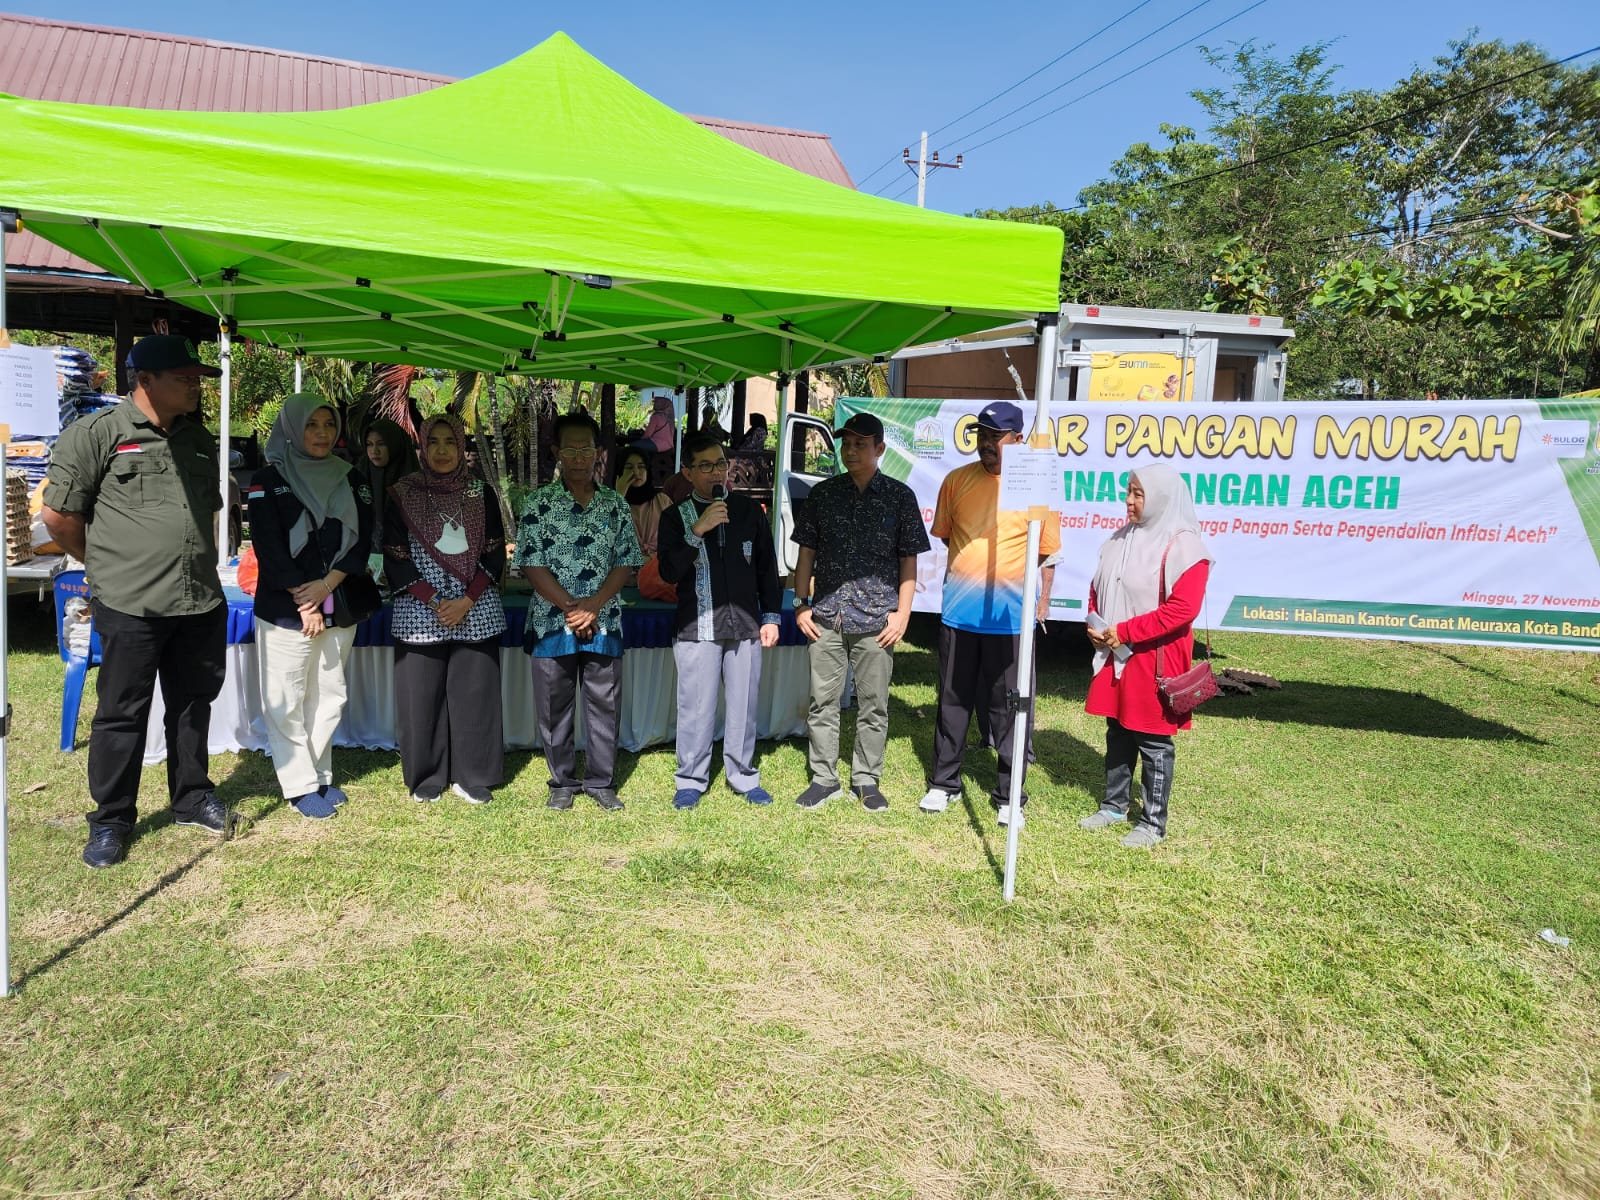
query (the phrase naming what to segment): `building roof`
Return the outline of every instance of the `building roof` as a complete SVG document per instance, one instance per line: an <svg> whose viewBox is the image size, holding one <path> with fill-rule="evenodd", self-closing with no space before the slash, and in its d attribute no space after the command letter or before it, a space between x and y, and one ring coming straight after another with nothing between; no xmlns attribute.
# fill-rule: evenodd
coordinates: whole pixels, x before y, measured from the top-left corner
<svg viewBox="0 0 1600 1200"><path fill-rule="evenodd" d="M304 54L172 35L59 21L0 13L0 92L40 100L188 111L314 111L378 102L429 90L454 81L451 77ZM699 116L690 118L734 142L803 172L851 189L854 185L827 135ZM110 279L101 269L25 232L6 238L6 267L40 283L64 284L75 278Z"/></svg>

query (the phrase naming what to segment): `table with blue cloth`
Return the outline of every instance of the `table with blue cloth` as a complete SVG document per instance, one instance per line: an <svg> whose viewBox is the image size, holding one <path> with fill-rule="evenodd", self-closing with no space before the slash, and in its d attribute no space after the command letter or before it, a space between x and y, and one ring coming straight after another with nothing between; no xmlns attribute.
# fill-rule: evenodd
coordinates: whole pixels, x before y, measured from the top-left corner
<svg viewBox="0 0 1600 1200"><path fill-rule="evenodd" d="M631 589L624 592L623 634L625 645L619 729L619 744L630 751L674 741L676 728L676 671L672 651L676 612L671 605L639 598ZM360 625L347 667L348 703L335 737L335 745L394 750L397 745L391 611L387 606ZM227 678L212 711L209 752L266 751L268 743L261 708L251 597L229 587ZM778 647L764 650L758 712L758 736L765 739L804 735L809 694L809 668L805 638L798 632L786 593ZM530 660L522 646L529 595L514 590L503 597L508 627L501 640L504 737L507 749L539 749ZM152 708L145 762L160 762L165 754L162 699L158 687ZM577 721L579 747L584 741L581 712Z"/></svg>

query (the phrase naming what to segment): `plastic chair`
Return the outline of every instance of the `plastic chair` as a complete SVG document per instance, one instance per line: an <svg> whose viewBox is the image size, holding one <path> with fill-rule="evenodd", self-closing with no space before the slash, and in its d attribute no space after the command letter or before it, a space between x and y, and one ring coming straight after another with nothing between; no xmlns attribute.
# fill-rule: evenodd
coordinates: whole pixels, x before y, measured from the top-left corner
<svg viewBox="0 0 1600 1200"><path fill-rule="evenodd" d="M69 650L65 630L65 612L68 601L76 597L89 598L90 590L82 569L59 572L54 581L54 597L59 654L66 667L63 685L60 748L64 753L75 750L75 734L88 668L101 663L101 643L91 624L88 657L73 655Z"/></svg>

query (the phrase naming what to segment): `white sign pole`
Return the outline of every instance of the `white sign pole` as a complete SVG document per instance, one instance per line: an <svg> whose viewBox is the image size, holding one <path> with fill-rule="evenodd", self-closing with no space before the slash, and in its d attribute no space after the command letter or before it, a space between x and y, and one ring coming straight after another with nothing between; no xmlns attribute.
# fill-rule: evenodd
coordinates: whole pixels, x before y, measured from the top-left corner
<svg viewBox="0 0 1600 1200"><path fill-rule="evenodd" d="M0 998L10 994L8 841L8 776L7 743L11 713L9 701L7 666L9 643L7 623L8 591L7 579L8 511L5 502L0 499ZM0 346L9 344L4 270L5 233L17 230L16 214L0 212ZM9 440L8 432L0 441L0 452Z"/></svg>
<svg viewBox="0 0 1600 1200"><path fill-rule="evenodd" d="M1008 809L1006 854L1002 897L1007 904L1014 900L1016 868L1023 809L1021 799L1028 761L1029 729L1033 703L1034 633L1041 577L1039 559L1043 520L1050 514L1030 507L1016 690L1013 694L1012 763ZM1036 377L1036 408L1034 428L1029 439L1030 448L1050 447L1054 441L1050 408L1055 377L1059 313L1050 313L1040 317Z"/></svg>

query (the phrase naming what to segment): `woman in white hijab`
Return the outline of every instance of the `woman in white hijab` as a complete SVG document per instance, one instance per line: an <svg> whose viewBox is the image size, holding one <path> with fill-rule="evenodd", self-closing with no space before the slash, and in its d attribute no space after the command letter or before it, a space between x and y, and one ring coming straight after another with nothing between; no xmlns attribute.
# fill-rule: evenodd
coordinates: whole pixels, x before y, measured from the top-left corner
<svg viewBox="0 0 1600 1200"><path fill-rule="evenodd" d="M1169 464L1159 463L1139 467L1130 475L1126 499L1128 522L1103 544L1090 592L1089 638L1096 649L1085 711L1107 717L1105 798L1099 810L1078 823L1086 829L1123 825L1129 818L1134 762L1142 759L1142 812L1137 826L1122 839L1123 846L1146 849L1164 840L1175 753L1172 734L1192 723L1166 706L1156 686L1157 668L1169 678L1190 669L1192 661L1192 624L1202 607L1212 556L1200 534L1193 501L1185 480Z"/></svg>
<svg viewBox="0 0 1600 1200"><path fill-rule="evenodd" d="M378 597L366 574L372 531L372 499L369 489L333 451L340 430L336 412L321 396L301 392L286 398L266 445L267 466L255 474L248 491L251 537L260 567L254 607L256 649L264 716L273 763L283 795L303 817L333 817L346 795L333 784L331 743L346 702L345 666L359 622L376 609Z"/></svg>

